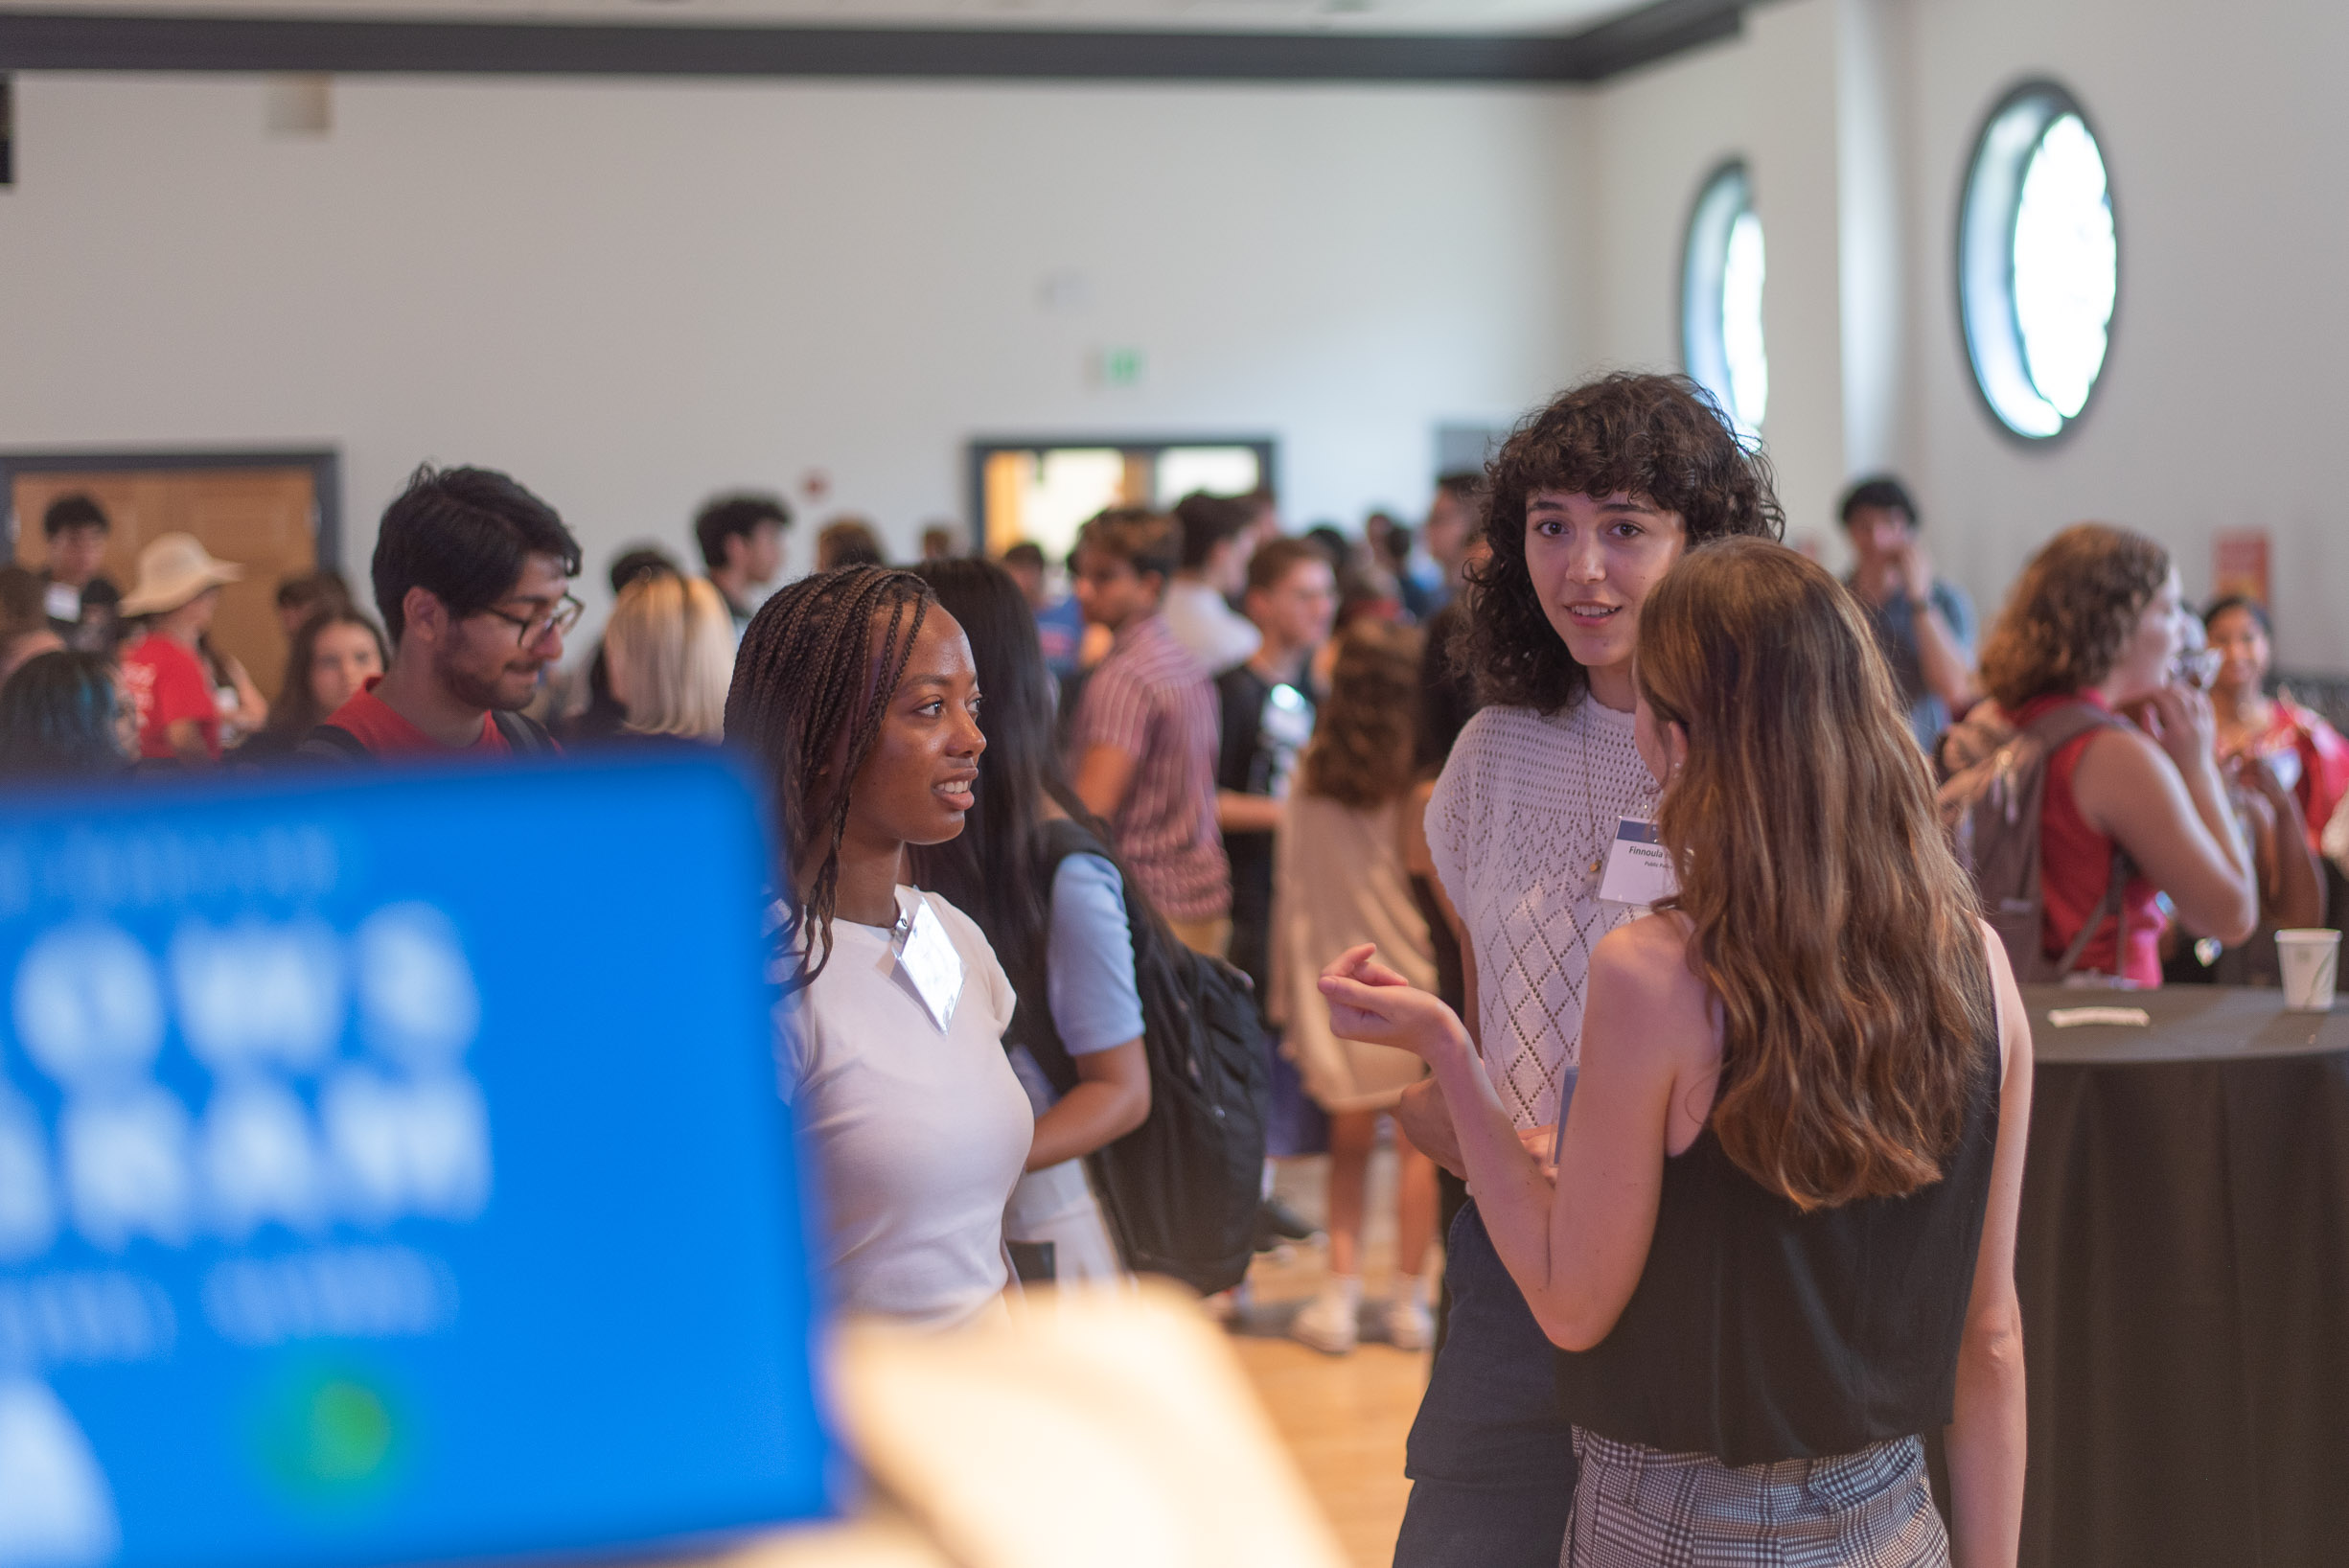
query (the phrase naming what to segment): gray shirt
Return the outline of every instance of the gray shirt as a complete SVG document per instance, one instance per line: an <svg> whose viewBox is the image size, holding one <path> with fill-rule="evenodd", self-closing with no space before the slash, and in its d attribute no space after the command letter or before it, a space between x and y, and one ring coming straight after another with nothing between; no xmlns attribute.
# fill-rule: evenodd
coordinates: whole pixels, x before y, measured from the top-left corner
<svg viewBox="0 0 2349 1568"><path fill-rule="evenodd" d="M1919 745L1930 755L1941 733L1948 727L1953 718L1946 703L1932 691L1924 677L1913 609L1905 595L1897 593L1881 605L1871 606L1853 579L1845 580L1869 615ZM1957 586L1936 577L1929 596L1969 661L1974 653L1975 620L1969 599Z"/></svg>

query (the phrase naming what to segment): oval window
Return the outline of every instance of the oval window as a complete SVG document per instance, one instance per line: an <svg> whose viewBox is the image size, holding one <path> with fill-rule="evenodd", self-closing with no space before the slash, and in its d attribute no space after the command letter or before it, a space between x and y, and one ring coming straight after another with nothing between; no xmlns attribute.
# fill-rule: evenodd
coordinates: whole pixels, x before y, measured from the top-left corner
<svg viewBox="0 0 2349 1568"><path fill-rule="evenodd" d="M1752 205L1750 181L1743 163L1732 162L1716 171L1702 186L1688 228L1684 255L1682 311L1683 360L1690 376L1705 387L1742 436L1759 434L1768 400L1768 367L1762 329L1762 301L1765 263L1762 226Z"/></svg>
<svg viewBox="0 0 2349 1568"><path fill-rule="evenodd" d="M2062 87L2042 81L2016 87L1993 108L1974 148L1960 213L1958 266L1961 322L1976 383L1993 415L2013 433L2034 440L2058 436L2082 414L2104 368L2117 296L2117 237L2107 170L2099 143L2075 100Z"/></svg>

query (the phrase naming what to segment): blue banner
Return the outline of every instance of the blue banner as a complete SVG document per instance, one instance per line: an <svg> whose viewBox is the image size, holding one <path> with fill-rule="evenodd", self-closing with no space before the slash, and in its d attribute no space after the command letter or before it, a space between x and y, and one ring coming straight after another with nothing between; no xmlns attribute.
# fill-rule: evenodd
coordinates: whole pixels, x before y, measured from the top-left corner
<svg viewBox="0 0 2349 1568"><path fill-rule="evenodd" d="M813 1295L786 1111L778 1098L760 914L770 855L748 790L716 760L165 787L0 802L0 1568L321 1568L623 1548L825 1511L830 1448L812 1389Z"/></svg>

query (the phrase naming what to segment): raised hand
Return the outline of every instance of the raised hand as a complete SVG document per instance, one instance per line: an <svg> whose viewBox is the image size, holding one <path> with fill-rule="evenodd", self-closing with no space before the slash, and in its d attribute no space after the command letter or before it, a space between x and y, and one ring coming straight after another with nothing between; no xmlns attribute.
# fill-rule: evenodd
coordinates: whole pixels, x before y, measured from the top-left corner
<svg viewBox="0 0 2349 1568"><path fill-rule="evenodd" d="M1929 602L1934 580L1933 562L1922 543L1912 537L1894 554L1894 565L1900 588L1912 603Z"/></svg>
<svg viewBox="0 0 2349 1568"><path fill-rule="evenodd" d="M2206 694L2188 686L2170 684L2157 688L2143 701L2139 724L2150 730L2180 770L2190 775L2195 767L2215 765L2216 720L2212 704Z"/></svg>
<svg viewBox="0 0 2349 1568"><path fill-rule="evenodd" d="M1433 1064L1449 1052L1469 1050L1466 1033L1456 1014L1436 996L1411 986L1400 975L1375 960L1375 946L1365 944L1346 951L1323 972L1318 986L1330 1006L1332 1031L1344 1038L1406 1049Z"/></svg>

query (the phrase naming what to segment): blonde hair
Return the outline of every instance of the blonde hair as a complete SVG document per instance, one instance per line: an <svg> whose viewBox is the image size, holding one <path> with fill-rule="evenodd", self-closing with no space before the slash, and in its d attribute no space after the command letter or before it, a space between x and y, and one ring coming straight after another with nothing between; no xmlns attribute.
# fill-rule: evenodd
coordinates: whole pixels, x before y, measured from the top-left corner
<svg viewBox="0 0 2349 1568"><path fill-rule="evenodd" d="M734 651L730 614L716 588L706 581L661 572L632 582L619 595L603 634L608 656L625 669L629 731L716 741L723 734L725 707L732 673Z"/></svg>

